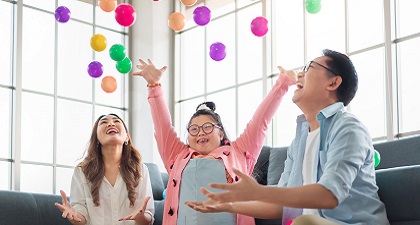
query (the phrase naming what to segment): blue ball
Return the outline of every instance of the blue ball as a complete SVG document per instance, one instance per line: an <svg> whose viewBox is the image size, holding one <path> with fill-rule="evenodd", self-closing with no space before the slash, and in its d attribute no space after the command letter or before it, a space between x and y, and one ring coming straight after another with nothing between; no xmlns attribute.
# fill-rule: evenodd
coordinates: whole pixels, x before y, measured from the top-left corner
<svg viewBox="0 0 420 225"><path fill-rule="evenodd" d="M166 190L168 189L164 189L162 196L164 200L166 197Z"/></svg>

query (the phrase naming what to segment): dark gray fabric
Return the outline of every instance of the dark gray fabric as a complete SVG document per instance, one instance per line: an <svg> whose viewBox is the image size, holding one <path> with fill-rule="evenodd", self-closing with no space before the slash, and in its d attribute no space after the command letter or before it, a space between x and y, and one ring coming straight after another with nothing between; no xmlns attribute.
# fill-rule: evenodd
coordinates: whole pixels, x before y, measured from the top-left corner
<svg viewBox="0 0 420 225"><path fill-rule="evenodd" d="M381 158L380 163L376 168L377 170L381 169L401 166L416 165L420 165L420 136L415 136L413 137L405 138L397 140L381 143L374 144L374 148L380 153Z"/></svg>
<svg viewBox="0 0 420 225"><path fill-rule="evenodd" d="M267 185L267 175L269 164L269 159L270 155L271 147L267 146L264 146L262 149L260 154L255 165L252 173L252 177L254 177L258 183L263 185Z"/></svg>
<svg viewBox="0 0 420 225"><path fill-rule="evenodd" d="M385 203L388 217L392 225L401 224L420 224L420 165L416 165L414 166L407 166L378 170L377 171L376 176L377 184L379 188L378 192L381 200Z"/></svg>
<svg viewBox="0 0 420 225"><path fill-rule="evenodd" d="M162 200L155 200L154 202L155 210L155 214L154 218L155 220L153 224L154 225L161 225L163 221L164 205L164 201Z"/></svg>
<svg viewBox="0 0 420 225"><path fill-rule="evenodd" d="M62 204L62 198L60 195L40 194L33 194L33 196L37 205L38 223L38 224L47 225L67 224L71 224L67 219L63 218L62 217L62 213L55 205L56 202Z"/></svg>
<svg viewBox="0 0 420 225"><path fill-rule="evenodd" d="M281 148L272 148L270 154L269 161L269 165L267 175L267 185L277 185L281 175L284 169L284 163L287 157L287 147L283 147Z"/></svg>
<svg viewBox="0 0 420 225"><path fill-rule="evenodd" d="M152 188L153 194L153 198L156 200L162 200L163 198L163 192L165 188L162 178L161 173L157 165L153 163L146 163L144 164L148 167Z"/></svg>
<svg viewBox="0 0 420 225"><path fill-rule="evenodd" d="M61 196L57 195L40 194L36 194L14 191L0 190L0 225L28 224L35 225L72 225L68 220L61 217L61 213L59 209L55 207L54 202L61 202Z"/></svg>

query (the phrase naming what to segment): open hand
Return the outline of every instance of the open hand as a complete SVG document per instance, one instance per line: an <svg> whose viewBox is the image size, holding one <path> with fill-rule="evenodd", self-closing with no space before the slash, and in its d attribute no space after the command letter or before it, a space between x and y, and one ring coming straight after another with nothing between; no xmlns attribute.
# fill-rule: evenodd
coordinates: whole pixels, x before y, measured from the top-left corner
<svg viewBox="0 0 420 225"><path fill-rule="evenodd" d="M263 187L263 186L257 183L255 179L249 176L234 168L233 167L233 172L240 178L238 182L225 184L221 183L213 183L209 184L210 187L219 189L226 190L225 192L216 193L208 191L204 188L201 188L201 191L210 199L217 202L222 203L241 201L249 201L258 200L258 195Z"/></svg>
<svg viewBox="0 0 420 225"><path fill-rule="evenodd" d="M164 72L166 71L167 67L167 66L162 67L161 69L157 69L153 63L149 58L147 63L141 59L139 59L140 65L136 65L137 68L141 70L142 71L135 72L131 74L137 76L142 76L146 81L148 84L152 84L159 83L161 77Z"/></svg>
<svg viewBox="0 0 420 225"><path fill-rule="evenodd" d="M151 217L149 220L149 218L145 216L145 212L148 202L149 201L151 197L149 196L147 196L144 201L143 204L138 210L127 216L119 219L119 221L128 220L129 220L142 221L138 224L146 224L150 223L150 219L152 219Z"/></svg>
<svg viewBox="0 0 420 225"><path fill-rule="evenodd" d="M185 206L186 205L195 210L204 213L209 213L224 212L228 212L232 207L232 203L222 203L210 199L210 200L205 201L201 202L185 202ZM205 195L211 191L206 190L205 188L201 188L201 190Z"/></svg>
<svg viewBox="0 0 420 225"><path fill-rule="evenodd" d="M62 217L65 218L66 218L70 221L75 221L79 222L83 221L77 216L77 214L76 210L73 209L71 205L67 200L67 199L66 195L64 191L60 190L60 193L62 197L62 204L56 203L55 204L56 207L59 208L62 213Z"/></svg>

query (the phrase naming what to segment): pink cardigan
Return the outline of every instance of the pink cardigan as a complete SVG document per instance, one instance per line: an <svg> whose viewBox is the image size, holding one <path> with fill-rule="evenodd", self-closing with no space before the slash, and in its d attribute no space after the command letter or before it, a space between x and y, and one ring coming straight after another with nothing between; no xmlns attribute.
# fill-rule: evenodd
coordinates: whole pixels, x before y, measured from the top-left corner
<svg viewBox="0 0 420 225"><path fill-rule="evenodd" d="M163 225L175 225L177 221L180 188L182 172L190 159L194 150L179 139L172 125L169 111L166 104L161 87L157 86L149 89L149 94L148 98L154 123L155 135L159 151L165 167L169 175L167 190L164 208ZM243 133L229 146L221 146L212 151L209 155L222 159L229 174L236 180L238 179L232 170L232 166L247 174L251 174L262 147L266 133L267 128L289 86L295 82L286 75L282 73L271 90L259 106ZM237 225L251 225L255 224L254 218L242 215L237 215Z"/></svg>

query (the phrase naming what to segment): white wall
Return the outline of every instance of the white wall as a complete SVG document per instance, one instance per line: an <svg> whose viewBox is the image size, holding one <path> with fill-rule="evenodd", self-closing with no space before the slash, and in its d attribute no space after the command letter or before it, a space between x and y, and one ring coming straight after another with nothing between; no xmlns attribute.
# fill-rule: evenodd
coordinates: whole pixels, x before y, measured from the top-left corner
<svg viewBox="0 0 420 225"><path fill-rule="evenodd" d="M148 0L134 0L131 4L135 7L137 15L136 22L130 29L130 57L133 63L133 72L138 70L135 66L138 62L139 57L145 60L149 57L158 68L167 64L168 68L161 80L162 86L165 92L165 97L167 101L172 115L173 115L173 71L174 33L167 25L168 16L174 11L174 3L170 0L162 0L158 1ZM147 90L146 83L142 77L137 77L130 76L129 81L129 125L133 142L140 151L143 157L143 162L155 162L162 168L161 160L157 150L156 143L154 137L153 125L149 105L147 101Z"/></svg>

